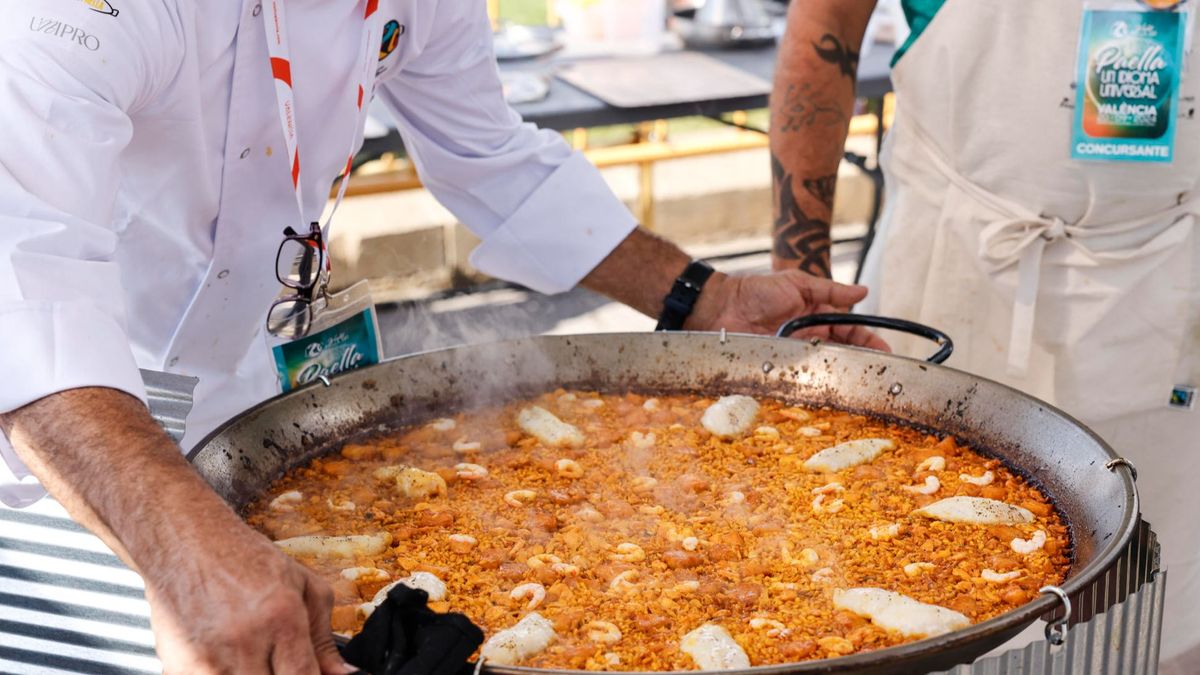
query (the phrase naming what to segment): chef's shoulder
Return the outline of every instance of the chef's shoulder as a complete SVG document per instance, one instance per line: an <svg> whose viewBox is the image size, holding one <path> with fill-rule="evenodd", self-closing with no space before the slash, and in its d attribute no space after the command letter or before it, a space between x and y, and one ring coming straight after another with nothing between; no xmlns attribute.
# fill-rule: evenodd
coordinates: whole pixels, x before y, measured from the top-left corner
<svg viewBox="0 0 1200 675"><path fill-rule="evenodd" d="M37 82L67 95L97 96L128 111L145 102L175 77L182 63L185 47L184 26L179 5L191 0L4 0L5 20L0 23L0 68L19 81Z"/></svg>
<svg viewBox="0 0 1200 675"><path fill-rule="evenodd" d="M459 0L381 0L378 6L384 33L379 72L383 80L402 71L417 75L434 74L457 71L491 57L491 28L485 3Z"/></svg>

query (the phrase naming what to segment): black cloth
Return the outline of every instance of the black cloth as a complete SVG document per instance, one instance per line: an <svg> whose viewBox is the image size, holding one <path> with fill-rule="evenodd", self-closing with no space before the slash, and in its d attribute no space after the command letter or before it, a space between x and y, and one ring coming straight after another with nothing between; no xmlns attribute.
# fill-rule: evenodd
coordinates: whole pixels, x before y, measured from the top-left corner
<svg viewBox="0 0 1200 675"><path fill-rule="evenodd" d="M474 664L466 662L483 641L483 632L463 615L454 613L438 614L427 607L428 596L425 591L398 584L389 591L384 603L375 610L365 623L363 630L342 648L342 656L349 663L373 675L473 675Z"/></svg>

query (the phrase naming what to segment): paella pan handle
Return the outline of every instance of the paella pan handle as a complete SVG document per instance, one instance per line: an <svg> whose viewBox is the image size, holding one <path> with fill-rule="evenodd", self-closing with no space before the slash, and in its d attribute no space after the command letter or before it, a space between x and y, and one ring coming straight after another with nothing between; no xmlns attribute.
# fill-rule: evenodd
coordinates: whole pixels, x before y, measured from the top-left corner
<svg viewBox="0 0 1200 675"><path fill-rule="evenodd" d="M939 350L926 360L931 363L940 364L947 360L953 352L953 340L940 330L907 320L869 315L842 313L825 313L805 316L794 319L782 325L776 333L777 337L785 338L802 329L820 326L847 325L859 325L901 331L929 339L939 345Z"/></svg>

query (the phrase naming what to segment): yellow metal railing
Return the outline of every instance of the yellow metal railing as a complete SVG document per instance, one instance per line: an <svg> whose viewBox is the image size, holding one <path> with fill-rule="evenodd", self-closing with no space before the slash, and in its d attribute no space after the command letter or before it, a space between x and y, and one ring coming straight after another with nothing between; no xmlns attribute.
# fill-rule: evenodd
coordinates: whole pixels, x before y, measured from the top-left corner
<svg viewBox="0 0 1200 675"><path fill-rule="evenodd" d="M639 190L634 213L643 225L652 229L654 222L654 166L657 162L759 149L769 146L767 133L738 129L709 138L692 141L674 141L668 138L668 125L664 119L637 125L636 143L607 147L587 148L587 129L576 129L571 136L572 145L583 152L594 165L601 169L622 166L637 166L639 173ZM391 161L380 171L356 175L346 192L348 197L394 192L422 188L421 181L409 163L396 168L387 165L400 163ZM878 128L877 118L871 114L852 117L849 132L850 136L874 136ZM894 109L893 97L889 94L884 100L883 120L885 128L890 126ZM733 122L745 123L745 116L735 113Z"/></svg>
<svg viewBox="0 0 1200 675"><path fill-rule="evenodd" d="M653 227L654 215L654 196L653 169L656 162L699 156L719 154L767 147L768 142L766 134L739 130L716 139L683 143L660 139L651 133L644 136L646 140L638 143L602 148L588 149L584 151L589 160L599 168L636 165L639 172L639 189L635 213L645 227ZM409 165L402 168L357 175L349 186L346 196L351 197L417 189L423 186L415 171ZM657 123L646 123L651 130Z"/></svg>

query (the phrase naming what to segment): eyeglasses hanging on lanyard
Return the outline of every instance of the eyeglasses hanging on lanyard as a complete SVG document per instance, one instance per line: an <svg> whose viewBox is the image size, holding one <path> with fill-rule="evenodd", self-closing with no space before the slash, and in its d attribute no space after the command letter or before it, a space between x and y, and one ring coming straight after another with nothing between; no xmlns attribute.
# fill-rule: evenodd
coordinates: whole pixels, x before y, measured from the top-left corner
<svg viewBox="0 0 1200 675"><path fill-rule="evenodd" d="M359 79L355 103L357 115L346 163L335 202L324 226L314 221L302 235L291 227L284 228L284 239L276 255L276 275L281 284L298 292L281 297L270 308L267 319L267 331L278 337L291 339L306 336L324 301L331 268L325 240L333 217L344 198L350 176L354 153L365 126L368 95L373 92L378 35L376 10L379 0L365 0L363 36L360 46ZM283 0L269 0L263 19L280 120L291 164L291 178L301 223L305 222L298 135L286 17Z"/></svg>
<svg viewBox="0 0 1200 675"><path fill-rule="evenodd" d="M316 314L327 298L327 286L331 267L320 223L313 222L308 233L301 235L290 227L284 230L285 237L277 252L276 261L276 278L284 286L297 292L279 297L270 307L267 320L268 331L275 336L290 339L302 337L308 334Z"/></svg>

